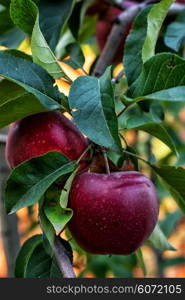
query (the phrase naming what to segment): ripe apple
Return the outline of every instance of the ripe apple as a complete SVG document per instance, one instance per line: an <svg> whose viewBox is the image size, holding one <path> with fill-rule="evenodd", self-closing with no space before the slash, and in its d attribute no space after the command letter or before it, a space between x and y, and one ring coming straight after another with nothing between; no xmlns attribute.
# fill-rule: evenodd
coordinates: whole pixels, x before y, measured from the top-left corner
<svg viewBox="0 0 185 300"><path fill-rule="evenodd" d="M46 153L50 151L58 151L63 153L67 157L71 160L75 160L79 158L88 145L88 141L79 131L73 123L58 111L52 111L37 114L29 116L23 119L12 124L9 129L8 138L6 146L6 158L11 168L15 167L19 164L33 157ZM87 161L82 161L80 165L81 169L87 165ZM84 160L88 158L87 153L84 157Z"/></svg>
<svg viewBox="0 0 185 300"><path fill-rule="evenodd" d="M72 185L69 200L69 207L73 209L74 214L69 223L69 229L72 235L77 242L85 251L96 254L122 254L127 255L133 252L144 243L152 232L156 224L158 216L159 206L155 188L152 182L141 173L134 171L126 171L124 172L116 172L109 174L101 174L84 172L76 177Z"/></svg>

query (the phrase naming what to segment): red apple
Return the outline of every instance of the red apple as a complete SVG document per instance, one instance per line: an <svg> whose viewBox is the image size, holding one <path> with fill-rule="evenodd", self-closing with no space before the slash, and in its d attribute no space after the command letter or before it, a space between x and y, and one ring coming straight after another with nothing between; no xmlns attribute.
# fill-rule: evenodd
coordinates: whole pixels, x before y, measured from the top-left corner
<svg viewBox="0 0 185 300"><path fill-rule="evenodd" d="M6 158L10 166L10 167L14 168L19 164L33 157L46 153L50 151L58 151L63 153L67 157L71 160L75 160L79 158L88 145L88 141L79 131L74 124L61 113L57 111L53 111L51 112L46 112L33 115L25 118L19 121L12 124L9 131L8 136L6 147ZM81 168L85 167L88 162L84 161L81 164ZM88 155L83 157L87 159Z"/></svg>
<svg viewBox="0 0 185 300"><path fill-rule="evenodd" d="M157 222L159 207L158 201L154 185L149 179L140 173L135 171L127 171L123 172L116 172L109 174L104 174L90 173L86 172L76 177L72 185L69 200L69 207L73 209L74 214L69 223L69 229L72 235L77 242L85 251L96 254L122 254L126 255L133 252L144 243L152 232Z"/></svg>

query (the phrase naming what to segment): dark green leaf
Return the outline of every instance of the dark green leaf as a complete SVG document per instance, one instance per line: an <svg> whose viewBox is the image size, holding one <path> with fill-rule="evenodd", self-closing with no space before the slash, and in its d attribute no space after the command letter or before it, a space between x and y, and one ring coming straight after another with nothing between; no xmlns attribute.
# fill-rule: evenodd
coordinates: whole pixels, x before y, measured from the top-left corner
<svg viewBox="0 0 185 300"><path fill-rule="evenodd" d="M134 98L136 102L140 101L144 99L146 100L151 99L165 101L184 101L185 99L184 93L185 85L185 60L174 54L166 53L161 53L163 54L158 54L153 57L144 64L142 71L139 77L133 84L128 92L128 96ZM145 98L138 98L145 95Z"/></svg>
<svg viewBox="0 0 185 300"><path fill-rule="evenodd" d="M0 75L11 81L15 82L22 87L27 91L32 94L39 100L40 104L48 110L53 110L61 108L61 105L57 102L60 102L60 94L57 87L53 87L53 82L52 78L48 75L46 71L39 66L27 60L18 57L4 51L0 51Z"/></svg>
<svg viewBox="0 0 185 300"><path fill-rule="evenodd" d="M0 0L0 4L1 4L6 7L8 7L10 4L11 0Z"/></svg>
<svg viewBox="0 0 185 300"><path fill-rule="evenodd" d="M10 17L9 11L8 7L7 9L5 9L1 11L0 12L0 35L1 35L8 31L14 27L14 25Z"/></svg>
<svg viewBox="0 0 185 300"><path fill-rule="evenodd" d="M78 43L74 43L67 45L66 49L67 53L70 57L70 59L69 60L65 60L65 63L69 64L73 68L82 68L85 61L85 59L82 51Z"/></svg>
<svg viewBox="0 0 185 300"><path fill-rule="evenodd" d="M4 46L8 48L17 48L20 44L25 38L26 37L25 33L18 29L18 28L15 27L0 36L0 45Z"/></svg>
<svg viewBox="0 0 185 300"><path fill-rule="evenodd" d="M18 255L16 260L15 271L15 277L22 278L61 278L62 276L55 259L48 255L45 251L43 244L42 235L37 235L32 237L24 243Z"/></svg>
<svg viewBox="0 0 185 300"><path fill-rule="evenodd" d="M41 0L40 2L39 9L40 19L39 17L40 28L46 41L50 48L54 51L58 42L60 35L60 34L62 30L69 18L71 14L74 4L74 0L65 0L59 1L47 0Z"/></svg>
<svg viewBox="0 0 185 300"><path fill-rule="evenodd" d="M69 102L70 106L73 110L73 114L74 120L78 128L91 140L96 143L100 145L114 150L119 151L121 147L120 141L118 135L118 127L116 115L115 110L114 97L114 93L111 81L110 74L110 69L108 69L100 79L94 77L84 76L80 77L76 80L74 82L70 90Z"/></svg>
<svg viewBox="0 0 185 300"><path fill-rule="evenodd" d="M83 2L81 1L82 2L77 2L74 7L73 11L69 19L69 27L75 39L78 40L78 33L80 28L81 22L81 11L83 7Z"/></svg>
<svg viewBox="0 0 185 300"><path fill-rule="evenodd" d="M174 0L161 0L161 1L153 6L150 11L148 15L147 22L148 23L147 28L147 33L145 41L143 46L142 53L142 59L144 63L149 59L155 54L155 49L159 33L162 26L164 20L167 15L169 9Z"/></svg>
<svg viewBox="0 0 185 300"><path fill-rule="evenodd" d="M141 124L143 120L139 120L133 118L129 118L127 122L127 129L133 129L133 128L144 131L157 138L160 140L170 148L173 153L177 154L177 150L175 145L172 139L165 128L160 124L152 122L148 122ZM136 122L139 121L140 121L140 124Z"/></svg>
<svg viewBox="0 0 185 300"><path fill-rule="evenodd" d="M22 30L26 33L31 34L35 21L37 14L38 9L34 2L30 0L12 0L11 3L10 7L10 11L11 17L15 25L16 25Z"/></svg>
<svg viewBox="0 0 185 300"><path fill-rule="evenodd" d="M4 127L10 124L15 121L19 120L29 115L34 114L41 112L47 111L47 109L43 106L41 104L34 96L33 94L29 93L25 90L16 84L12 82L4 80L0 83L0 128Z"/></svg>
<svg viewBox="0 0 185 300"><path fill-rule="evenodd" d="M172 195L175 199L177 202L177 203L182 210L184 213L185 211L185 169L184 169L180 167L178 168L170 166L165 166L157 167L153 165L150 166L153 168L153 169L161 178L167 186Z"/></svg>
<svg viewBox="0 0 185 300"><path fill-rule="evenodd" d="M60 271L55 259L50 257L45 251L43 244L44 243L40 243L40 244L36 246L32 253L32 254L29 259L26 270L25 275L26 278L61 278L63 277Z"/></svg>
<svg viewBox="0 0 185 300"><path fill-rule="evenodd" d="M42 235L35 235L26 241L20 250L16 259L15 268L15 277L20 278L24 278L25 276L27 265L30 258L35 248L36 247L40 244L42 243Z"/></svg>
<svg viewBox="0 0 185 300"><path fill-rule="evenodd" d="M32 158L32 159L23 163L15 168L12 172L7 182L7 185L5 197L5 205L8 213L12 213L23 207L32 205L40 200L40 199L46 191L57 179L63 175L69 174L75 170L77 166L74 162L69 162L65 156L58 152L53 151L41 156Z"/></svg>
<svg viewBox="0 0 185 300"><path fill-rule="evenodd" d="M142 60L142 48L146 37L147 31L147 17L149 12L151 8L151 6L147 6L146 8L142 10L140 14L137 16L130 32L126 40L124 52L123 62L125 67L125 71L128 82L130 86L137 78L141 72L143 63Z"/></svg>
<svg viewBox="0 0 185 300"><path fill-rule="evenodd" d="M175 21L169 24L166 31L164 38L165 44L170 48L177 52L179 51L181 47L185 45L185 29L184 31L185 25L185 10L183 10L178 16Z"/></svg>

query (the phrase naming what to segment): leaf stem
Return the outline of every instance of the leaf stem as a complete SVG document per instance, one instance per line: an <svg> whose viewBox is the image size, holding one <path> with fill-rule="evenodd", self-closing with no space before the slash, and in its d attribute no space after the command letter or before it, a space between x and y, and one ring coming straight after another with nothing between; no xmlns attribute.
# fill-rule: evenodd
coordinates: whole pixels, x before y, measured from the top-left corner
<svg viewBox="0 0 185 300"><path fill-rule="evenodd" d="M136 154L133 153L126 150L123 150L123 152L127 154L135 157L142 161L150 166L151 166L150 162L142 158Z"/></svg>
<svg viewBox="0 0 185 300"><path fill-rule="evenodd" d="M76 163L79 164L79 163L82 159L83 157L89 150L93 145L91 142L88 146L77 160Z"/></svg>

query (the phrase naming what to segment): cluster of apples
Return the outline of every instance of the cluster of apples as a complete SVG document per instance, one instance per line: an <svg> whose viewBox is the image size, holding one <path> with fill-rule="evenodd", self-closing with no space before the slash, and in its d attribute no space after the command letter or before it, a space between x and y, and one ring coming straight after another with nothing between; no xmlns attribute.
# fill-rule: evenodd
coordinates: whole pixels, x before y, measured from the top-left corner
<svg viewBox="0 0 185 300"><path fill-rule="evenodd" d="M136 171L116 171L109 174L103 173L98 173L87 171L89 155L87 152L80 164L80 171L75 178L72 185L70 193L68 206L73 209L74 214L68 225L70 231L73 237L83 249L91 253L102 254L130 254L143 244L152 232L157 222L159 206L155 188L151 181L141 173ZM11 168L15 167L26 160L53 150L61 152L70 160L77 160L88 146L89 142L77 128L72 121L68 119L59 111L51 111L29 116L21 120L14 123L10 126L6 148L6 158Z"/></svg>

